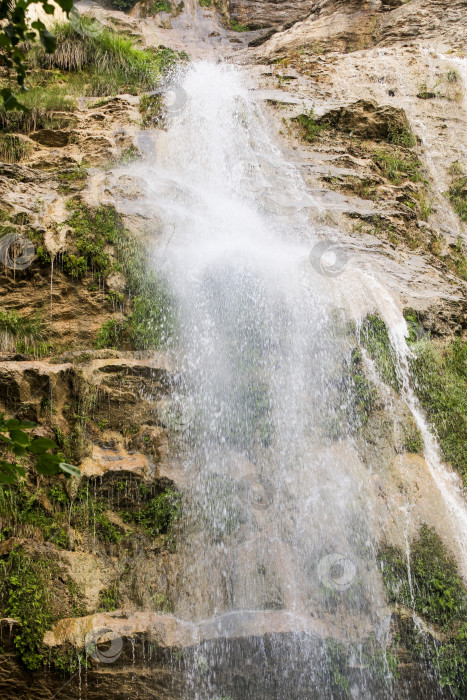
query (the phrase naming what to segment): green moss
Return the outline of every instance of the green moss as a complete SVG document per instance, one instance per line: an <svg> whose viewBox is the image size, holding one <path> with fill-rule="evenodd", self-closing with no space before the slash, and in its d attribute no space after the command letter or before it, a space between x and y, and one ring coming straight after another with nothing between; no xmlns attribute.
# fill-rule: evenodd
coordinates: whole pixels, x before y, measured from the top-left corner
<svg viewBox="0 0 467 700"><path fill-rule="evenodd" d="M119 584L115 583L100 592L99 597L99 603L98 612L110 612L116 610L118 607L119 596L118 585Z"/></svg>
<svg viewBox="0 0 467 700"><path fill-rule="evenodd" d="M411 587L409 581L406 554L394 547L384 547L379 554L383 579L390 603L403 605L411 609L431 623L446 631L452 628L453 624L463 620L467 611L467 597L453 557L447 551L435 531L426 525L422 525L418 538L411 545L410 558Z"/></svg>
<svg viewBox="0 0 467 700"><path fill-rule="evenodd" d="M308 142L314 142L325 127L325 126L317 122L314 116L314 111L312 107L308 112L293 118L293 121L300 125L303 139Z"/></svg>
<svg viewBox="0 0 467 700"><path fill-rule="evenodd" d="M172 11L172 7L169 1L167 0L157 0L152 7L151 10L153 13L157 13L162 12L171 13Z"/></svg>
<svg viewBox="0 0 467 700"><path fill-rule="evenodd" d="M126 511L120 514L125 522L132 522L142 526L151 537L155 537L159 535L172 535L174 525L181 512L181 501L179 493L171 489L164 491L151 500L148 504L143 506L139 510L130 512Z"/></svg>
<svg viewBox="0 0 467 700"><path fill-rule="evenodd" d="M449 642L439 645L433 644L432 662L435 668L437 668L441 687L449 687L454 697L461 699L467 697L467 623L465 623L454 637L451 638Z"/></svg>
<svg viewBox="0 0 467 700"><path fill-rule="evenodd" d="M69 206L72 213L68 221L72 228L74 241L80 255L69 254L64 256L64 268L72 277L80 277L88 273L104 278L113 270L121 271L126 278L127 290L132 300L132 310L128 319L120 322L110 318L99 331L96 343L98 348L110 347L119 348L125 337L137 349L148 349L160 347L171 342L175 332L175 308L173 300L162 280L158 278L148 261L146 246L126 231L115 209L103 206L93 209L78 201L72 200ZM114 261L105 249L109 244L114 246L115 252ZM119 295L119 301L123 302L123 296Z"/></svg>
<svg viewBox="0 0 467 700"><path fill-rule="evenodd" d="M378 372L383 380L398 392L399 389L399 382L397 377L395 361L396 357L395 353L390 342L388 331L384 322L378 315L368 315L363 322L360 331L360 343L364 346L375 363Z"/></svg>
<svg viewBox="0 0 467 700"><path fill-rule="evenodd" d="M347 435L349 431L353 434L365 425L374 406L377 396L376 387L366 378L364 374L361 350L356 347L350 354L344 363L343 370L336 384L338 407L331 420L327 419L324 427L327 436L333 439L339 439Z"/></svg>
<svg viewBox="0 0 467 700"><path fill-rule="evenodd" d="M152 349L172 344L175 338L176 330L176 308L174 300L170 294L163 280L158 277L148 262L147 250L144 244L128 234L120 235L117 242L117 254L119 266L127 281L127 289L131 296L133 308L127 323L126 332L136 349Z"/></svg>
<svg viewBox="0 0 467 700"><path fill-rule="evenodd" d="M51 259L50 255L42 245L36 248L36 256L39 263L39 264L43 266L50 265L51 261Z"/></svg>
<svg viewBox="0 0 467 700"><path fill-rule="evenodd" d="M86 183L87 173L87 167L77 164L74 167L63 171L56 175L62 184L59 189L60 192L66 194L73 190L82 189Z"/></svg>
<svg viewBox="0 0 467 700"><path fill-rule="evenodd" d="M456 212L462 221L467 221L467 176L464 176L453 182L448 191L448 197L452 204Z"/></svg>
<svg viewBox="0 0 467 700"><path fill-rule="evenodd" d="M124 231L120 218L114 208L102 206L94 209L76 200L71 200L68 206L71 212L68 222L72 230L73 240L79 252L80 256L70 255L64 257L65 270L74 277L80 277L88 271L95 276L105 277L112 270L112 262L109 253L105 251L106 244L115 244Z"/></svg>
<svg viewBox="0 0 467 700"><path fill-rule="evenodd" d="M230 29L237 32L245 32L250 31L249 27L240 23L235 19L231 17L230 22Z"/></svg>
<svg viewBox="0 0 467 700"><path fill-rule="evenodd" d="M467 343L459 339L444 345L436 344L432 341L425 340L413 346L415 356L410 363L416 393L436 431L443 455L461 475L467 485L467 425L465 417L467 413Z"/></svg>
<svg viewBox="0 0 467 700"><path fill-rule="evenodd" d="M402 448L406 453L423 454L424 450L424 443L422 435L415 423L412 421L403 426L403 443Z"/></svg>

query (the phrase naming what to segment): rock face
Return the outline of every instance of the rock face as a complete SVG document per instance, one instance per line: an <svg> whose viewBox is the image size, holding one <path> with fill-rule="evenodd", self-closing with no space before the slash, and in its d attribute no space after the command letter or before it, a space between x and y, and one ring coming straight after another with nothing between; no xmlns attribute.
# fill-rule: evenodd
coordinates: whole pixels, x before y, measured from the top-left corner
<svg viewBox="0 0 467 700"><path fill-rule="evenodd" d="M377 141L388 141L392 135L402 133L410 128L405 112L401 109L394 108L389 106L379 106L373 102L365 100L360 100L353 104L333 110L322 116L321 121L338 130L353 134L355 137Z"/></svg>
<svg viewBox="0 0 467 700"><path fill-rule="evenodd" d="M229 4L230 16L241 24L256 29L285 26L289 26L296 22L305 18L313 9L316 4L315 0L230 0Z"/></svg>
<svg viewBox="0 0 467 700"><path fill-rule="evenodd" d="M319 0L313 3L310 15L302 21L298 22L290 29L280 32L269 40L264 48L268 55L273 55L296 50L305 47L317 53L336 51L347 52L369 48L376 45L389 45L408 41L435 38L445 39L447 45L461 47L465 41L465 34L467 23L464 0L413 0L409 3L356 0Z"/></svg>

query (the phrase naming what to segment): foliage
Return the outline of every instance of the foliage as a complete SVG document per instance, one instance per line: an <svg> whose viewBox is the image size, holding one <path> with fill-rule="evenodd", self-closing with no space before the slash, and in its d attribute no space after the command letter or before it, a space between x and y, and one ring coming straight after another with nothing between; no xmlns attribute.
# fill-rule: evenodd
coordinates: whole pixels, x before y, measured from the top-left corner
<svg viewBox="0 0 467 700"><path fill-rule="evenodd" d="M237 32L245 32L250 31L249 27L240 23L235 19L231 17L230 22L230 29Z"/></svg>
<svg viewBox="0 0 467 700"><path fill-rule="evenodd" d="M110 3L112 7L118 10L123 11L127 11L133 8L137 1L138 0L110 0Z"/></svg>
<svg viewBox="0 0 467 700"><path fill-rule="evenodd" d="M144 95L140 98L139 109L142 115L142 122L143 126L148 126L157 123L162 119L163 113L163 98L162 94L156 94L154 95Z"/></svg>
<svg viewBox="0 0 467 700"><path fill-rule="evenodd" d="M388 130L388 134L387 141L393 144L403 146L407 148L411 148L416 145L416 139L412 131L408 128L403 128L397 127L393 125L389 125Z"/></svg>
<svg viewBox="0 0 467 700"><path fill-rule="evenodd" d="M457 213L462 221L467 221L467 176L464 176L453 182L448 191L448 197Z"/></svg>
<svg viewBox="0 0 467 700"><path fill-rule="evenodd" d="M454 560L451 554L446 551L442 542L434 530L423 524L418 537L412 544L410 554L410 564L411 586L409 582L406 555L399 549L388 546L380 551L379 555L385 587L391 604L398 603L410 608L430 622L445 630L449 629L453 622L463 619L467 611L467 597Z"/></svg>
<svg viewBox="0 0 467 700"><path fill-rule="evenodd" d="M67 22L54 27L58 43L56 52L51 56L38 51L35 59L39 66L55 66L62 70L76 72L83 72L88 82L87 93L96 96L115 94L124 91L136 93L156 87L162 75L171 69L178 60L186 56L165 47L158 49L142 49L135 46L134 40L104 27L101 32L79 33Z"/></svg>
<svg viewBox="0 0 467 700"><path fill-rule="evenodd" d="M308 142L314 142L325 127L315 120L313 107L308 112L293 118L293 121L297 122L302 128L303 139Z"/></svg>
<svg viewBox="0 0 467 700"><path fill-rule="evenodd" d="M81 202L72 199L68 206L71 211L68 223L72 229L73 239L80 254L76 256L70 254L64 256L64 266L66 271L74 277L79 277L89 271L94 275L105 277L112 270L112 262L109 253L105 251L106 244L115 244L118 237L122 234L123 228L120 218L114 208L103 206L93 209Z"/></svg>
<svg viewBox="0 0 467 700"><path fill-rule="evenodd" d="M402 447L405 452L413 454L423 454L424 448L424 442L422 434L413 420L412 420L407 424L403 426L403 443Z"/></svg>
<svg viewBox="0 0 467 700"><path fill-rule="evenodd" d="M0 593L4 615L20 621L21 626L20 630L15 636L14 642L23 662L29 670L37 670L45 660L44 650L42 646L43 636L54 620L49 605L48 585L51 572L50 562L46 560L33 561L20 550L15 550L10 555L6 570L2 570Z"/></svg>
<svg viewBox="0 0 467 700"><path fill-rule="evenodd" d="M400 185L403 181L408 179L413 182L421 182L426 183L423 166L417 156L406 149L399 148L393 151L385 150L381 149L375 152L373 158L385 177L387 177L394 185Z"/></svg>
<svg viewBox="0 0 467 700"><path fill-rule="evenodd" d="M38 38L47 54L53 53L57 44L55 37L50 33L45 25L41 20L37 19L29 25L27 14L30 6L36 0L24 0L14 3L9 0L0 0L0 20L2 20L2 27L0 33L0 45L4 65L9 69L15 69L17 83L20 87L24 86L26 74L25 57L25 46ZM20 107L10 88L5 87L0 92L5 110ZM37 0L48 16L54 13L55 6L47 0ZM56 0L56 4L67 14L72 8L73 0Z"/></svg>
<svg viewBox="0 0 467 700"><path fill-rule="evenodd" d="M47 511L41 501L41 492L37 490L31 490L24 481L10 485L0 485L0 514L2 518L2 527L0 531L0 540L12 536L19 536L30 535L31 528L39 530L46 541L51 542L61 548L68 548L68 537L59 518ZM58 487L52 487L58 492L65 493Z"/></svg>
<svg viewBox="0 0 467 700"><path fill-rule="evenodd" d="M172 7L169 1L167 0L157 0L154 4L151 9L153 13L157 13L162 12L171 13L172 11Z"/></svg>
<svg viewBox="0 0 467 700"><path fill-rule="evenodd" d="M395 364L396 356L391 344L387 328L383 320L378 315L368 315L363 322L360 331L360 342L364 346L375 363L378 372L383 380L397 391L399 387Z"/></svg>
<svg viewBox="0 0 467 700"><path fill-rule="evenodd" d="M25 44L23 59L28 70L28 90L20 93L21 104L12 96L8 87L1 92L9 95L9 102L0 109L0 120L3 130L27 132L37 128L55 128L62 117L53 113L74 110L77 103L72 94L101 96L115 95L125 91L135 94L156 87L164 74L171 70L176 63L187 58L185 52L176 52L166 47L145 49L137 48L133 40L104 27L100 32L77 32L69 22L56 24L53 28L57 42L57 49L52 55L34 43ZM80 23L93 22L93 18L81 14Z"/></svg>
<svg viewBox="0 0 467 700"><path fill-rule="evenodd" d="M126 332L136 349L146 349L157 348L171 343L174 337L176 322L176 314L175 303L163 281L158 276L150 264L146 248L142 242L124 232L117 240L117 256L120 267L127 281L127 288L133 300L133 310L127 323Z"/></svg>
<svg viewBox="0 0 467 700"><path fill-rule="evenodd" d="M173 301L164 284L158 277L150 265L145 246L125 230L119 216L114 208L102 206L96 209L88 208L84 203L73 200L68 204L72 213L68 221L73 231L73 238L80 255L66 254L63 259L65 270L74 277L80 277L91 271L93 275L105 277L114 269L122 271L126 279L128 291L132 299L133 310L128 319L122 323L112 318L105 322L98 334L96 342L98 348L110 347L119 348L125 336L138 349L156 348L171 341L174 331L175 317ZM117 261L113 262L110 255L105 249L108 244L114 245Z"/></svg>
<svg viewBox="0 0 467 700"><path fill-rule="evenodd" d="M173 333L174 323L172 299L162 283L154 277L148 283L142 294L133 298L133 309L129 321L129 330L132 341L136 349L144 349L157 348L169 342Z"/></svg>
<svg viewBox="0 0 467 700"><path fill-rule="evenodd" d="M122 512L122 517L125 522L133 522L143 527L150 536L155 537L159 535L172 533L175 522L181 513L181 501L179 493L171 489L167 489L159 494L149 502L149 504L134 512Z"/></svg>
<svg viewBox="0 0 467 700"><path fill-rule="evenodd" d="M453 558L445 549L435 531L423 524L418 537L412 544L410 555L411 590L408 578L407 556L399 548L387 546L380 550L379 557L384 582L390 603L403 605L412 609L416 613L441 629L443 633L443 641L423 631L419 623L414 623L405 632L403 641L408 650L437 674L441 687L449 687L450 696L461 699L467 695L467 623L462 624L467 611L467 595Z"/></svg>
<svg viewBox="0 0 467 700"><path fill-rule="evenodd" d="M82 530L89 531L100 540L112 544L117 544L123 539L124 535L122 529L110 521L106 513L106 504L102 501L87 494L85 488L80 488L76 499L73 503L70 510L71 521L74 526Z"/></svg>
<svg viewBox="0 0 467 700"><path fill-rule="evenodd" d="M361 352L357 349L354 349L349 359L343 379L343 383L349 400L347 407L347 420L354 430L363 426L367 421L376 399L376 390L366 378L363 372Z"/></svg>
<svg viewBox="0 0 467 700"><path fill-rule="evenodd" d="M118 349L121 345L124 328L124 324L116 319L108 319L99 330L97 336L95 344L97 349L107 348Z"/></svg>
<svg viewBox="0 0 467 700"><path fill-rule="evenodd" d="M37 316L33 319L22 316L13 309L7 310L0 308L0 350L10 352L17 352L37 355L41 355L44 348L45 334L43 326L40 320Z"/></svg>
<svg viewBox="0 0 467 700"><path fill-rule="evenodd" d="M0 159L2 162L13 163L19 162L31 153L32 148L30 144L19 137L11 134L6 134L4 135L0 135Z"/></svg>
<svg viewBox="0 0 467 700"><path fill-rule="evenodd" d="M433 666L438 668L439 680L442 687L449 687L454 697L461 699L466 697L467 693L467 623L465 623L456 635L449 640L449 642L439 645L432 645L435 647L432 660Z"/></svg>
<svg viewBox="0 0 467 700"><path fill-rule="evenodd" d="M461 475L467 484L467 426L465 417L467 413L467 342L457 339L443 346L425 340L412 346L416 356L411 360L411 368L416 393L436 430L443 455Z"/></svg>
<svg viewBox="0 0 467 700"><path fill-rule="evenodd" d="M44 475L50 475L62 472L68 475L79 476L80 472L77 468L64 462L60 455L53 454L50 450L57 450L56 442L44 437L35 437L24 431L33 429L37 426L29 421L13 419L5 419L4 414L0 414L0 442L18 458L32 457L37 473ZM26 468L16 462L12 463L0 458L0 483L12 484L18 482L18 476L26 476Z"/></svg>
<svg viewBox="0 0 467 700"><path fill-rule="evenodd" d="M31 86L27 91L21 94L21 103L25 109L0 109L0 125L2 130L8 129L15 132L28 133L34 130L44 128L58 128L63 121L63 117L53 116L52 112L70 112L76 108L76 100L68 94L67 87L54 85L41 86Z"/></svg>
<svg viewBox="0 0 467 700"><path fill-rule="evenodd" d="M118 590L118 585L115 583L100 592L99 597L99 603L98 612L110 612L116 610L118 606L119 593Z"/></svg>
<svg viewBox="0 0 467 700"><path fill-rule="evenodd" d="M336 383L338 407L331 419L326 421L325 428L326 434L333 439L338 439L346 436L349 431L353 433L363 427L367 422L374 405L377 395L375 387L365 376L363 366L361 350L356 347L346 359L341 373Z"/></svg>

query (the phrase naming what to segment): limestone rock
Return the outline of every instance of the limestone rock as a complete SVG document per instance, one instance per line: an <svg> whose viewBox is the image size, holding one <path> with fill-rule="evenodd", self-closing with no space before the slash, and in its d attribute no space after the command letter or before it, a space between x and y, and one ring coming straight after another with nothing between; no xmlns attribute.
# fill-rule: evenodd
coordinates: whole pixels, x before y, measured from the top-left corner
<svg viewBox="0 0 467 700"><path fill-rule="evenodd" d="M44 146L55 148L57 147L61 148L68 145L70 137L70 133L62 130L42 129L29 135L31 139Z"/></svg>
<svg viewBox="0 0 467 700"><path fill-rule="evenodd" d="M373 102L362 99L350 105L326 112L321 118L319 122L326 123L339 130L350 133L357 138L373 140L387 140L391 133L399 133L410 128L404 110L388 106L380 106Z"/></svg>

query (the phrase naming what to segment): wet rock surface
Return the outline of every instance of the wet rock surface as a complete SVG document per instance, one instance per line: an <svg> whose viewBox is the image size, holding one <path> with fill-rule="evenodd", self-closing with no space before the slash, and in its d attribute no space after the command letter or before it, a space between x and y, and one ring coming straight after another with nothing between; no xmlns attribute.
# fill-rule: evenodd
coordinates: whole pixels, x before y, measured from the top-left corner
<svg viewBox="0 0 467 700"><path fill-rule="evenodd" d="M47 492L41 495L40 509L49 514L79 508L72 518L63 517L59 546L37 525L8 522L0 549L2 562L18 547L34 562L45 559L58 568L54 578L55 623L44 637L51 649L71 646L82 654L87 632L103 631L102 650L114 639L123 643L112 664L95 657L76 671L28 673L18 660L13 645L14 620L1 621L1 697L152 697L156 698L217 697L272 699L300 697L341 697L334 666L315 676L326 650L323 640L340 634L333 615L292 625L282 610L252 612L249 620L232 621L230 639L216 640L216 617L199 625L188 625L170 615L176 598L185 596L186 610L196 609L198 591L190 598L186 590L180 555L169 534L148 531L139 515L161 494L184 485L171 392L179 385L175 362L162 354L89 350L104 322L122 319L122 311L98 288L76 282L61 267L60 254L70 250L66 227L68 197L79 192L90 205L114 205L134 231L158 235L158 224L139 206L147 184L135 173L120 172L119 158L140 148L138 98L121 94L100 104L80 106L63 129L39 130L24 137L33 150L19 163L0 166L0 195L10 217L21 213L31 218L19 231L43 234L46 254L55 259L52 278L50 260L21 272L2 271L0 293L3 307L31 316L39 309L51 317L51 338L64 344L51 362L4 349L0 364L0 411L39 422L41 434L72 440L75 460L82 470L82 482L62 484L66 507L54 504ZM257 46L242 54L249 33L241 37L236 60L249 62L253 83L260 86L276 133L282 131L284 149L300 170L314 199L310 222L323 237L337 234L353 265L376 269L403 306L415 310L423 330L444 338L465 334L467 323L466 287L457 246L465 231L444 195L450 184L449 166L461 159L467 122L460 82L451 84L446 77L454 64L444 51L462 49L467 21L463 2L415 0L411 2L255 2L231 1L229 18L260 31ZM372 472L370 487L380 506L378 529L398 548L415 535L422 521L435 528L451 548L449 518L421 455L406 450L407 409L393 395L391 406L374 411L356 439L361 462ZM394 697L440 698L451 697L408 652L409 642L400 651L400 676L390 688ZM405 177L393 183L374 157L383 148L388 158L416 156L428 184ZM128 32L141 30L147 43L162 42L181 20L170 19L172 29L154 28L150 16L142 20L99 8L108 18L115 15ZM352 686L383 699L388 689L365 677L367 667L352 660L341 662ZM255 517L267 508L270 489L249 475L247 463L240 498L256 499ZM284 607L284 594L268 571L257 572L266 581L260 602ZM307 142L295 118L311 110L323 131ZM72 174L84 159L93 168L82 182L60 180L59 171ZM391 143L392 133L414 132L414 145ZM393 514L402 512L408 500L414 505L409 525ZM121 294L125 283L117 273L106 289ZM223 28L210 39L210 50L227 41ZM288 660L308 672L287 674ZM422 80L433 98L419 99ZM345 288L358 299L361 289ZM433 210L421 209L422 196ZM222 570L212 572L213 580L221 579ZM202 11L214 25L212 10ZM400 421L394 438L394 413ZM371 249L374 262L364 255Z"/></svg>

